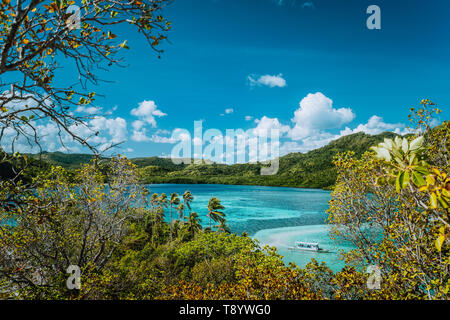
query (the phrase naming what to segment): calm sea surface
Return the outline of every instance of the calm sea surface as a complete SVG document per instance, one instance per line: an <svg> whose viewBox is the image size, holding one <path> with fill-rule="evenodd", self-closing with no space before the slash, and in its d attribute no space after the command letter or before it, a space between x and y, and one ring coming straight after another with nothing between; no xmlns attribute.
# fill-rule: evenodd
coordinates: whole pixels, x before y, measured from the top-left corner
<svg viewBox="0 0 450 320"><path fill-rule="evenodd" d="M147 186L151 193L166 193L169 197L172 192L177 192L180 196L188 189L194 196L192 207L199 215L202 220L202 225L207 226L209 221L206 215L208 211L206 207L211 197L217 197L225 207L226 219L232 231L239 234L245 231L265 245L276 246L286 262L292 261L302 267L313 258L319 261L324 261L335 271L339 270L344 264L339 260L337 252L341 249L346 250L349 246L341 244L337 245L328 237L328 226L324 224L327 216L326 212L330 198L330 192L322 190L274 187L193 184L159 184ZM331 251L331 253L317 253L293 251L288 250L288 247L293 245L295 240L302 241L319 242L322 247Z"/></svg>

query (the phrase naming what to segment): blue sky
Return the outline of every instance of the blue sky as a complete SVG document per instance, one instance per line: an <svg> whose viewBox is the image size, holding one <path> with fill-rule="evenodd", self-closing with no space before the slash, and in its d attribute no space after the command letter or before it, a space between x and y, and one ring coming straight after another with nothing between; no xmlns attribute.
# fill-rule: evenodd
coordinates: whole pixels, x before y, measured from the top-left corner
<svg viewBox="0 0 450 320"><path fill-rule="evenodd" d="M299 151L304 152L323 145L339 136L358 131L373 133L388 131L404 132L410 106L417 106L422 98L431 98L442 110L441 121L449 117L446 106L450 105L450 33L450 3L446 1L316 0L310 1L290 0L176 0L165 9L165 15L174 24L160 60L145 43L142 37L125 28L115 31L119 36L128 40L131 49L124 54L127 68L114 68L101 76L114 83L104 83L92 89L105 96L97 99L96 103L102 116L95 125L102 129L105 138L126 140L119 152L131 157L159 155L168 155L174 145L169 139L174 129L183 128L193 132L194 120L204 120L202 128L232 129L279 128L283 134L280 153ZM369 30L366 26L367 6L377 4L381 9L381 30ZM57 151L58 146L52 145L48 149ZM80 114L94 111L79 109ZM74 147L71 151L81 151Z"/></svg>

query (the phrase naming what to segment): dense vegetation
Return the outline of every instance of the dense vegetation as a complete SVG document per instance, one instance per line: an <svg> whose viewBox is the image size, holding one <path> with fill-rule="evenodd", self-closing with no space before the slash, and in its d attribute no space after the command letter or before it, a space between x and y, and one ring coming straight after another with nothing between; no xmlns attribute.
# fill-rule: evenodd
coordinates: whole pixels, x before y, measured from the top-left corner
<svg viewBox="0 0 450 320"><path fill-rule="evenodd" d="M190 205L195 198L187 191L182 195L152 194L138 183L138 170L127 158L118 157L111 160L106 171L97 161L85 165L73 174L60 167L54 167L33 179L34 190L2 181L2 202L11 204L1 210L0 245L0 293L2 298L51 299L106 299L128 298L139 299L200 298L240 298L244 299L291 298L320 298L320 293L313 290L320 281L318 273L331 274L328 268L312 263L308 270L301 270L294 266L286 267L274 249L261 249L256 242L244 234L240 236L231 233L226 224L224 209L218 198L212 198L203 213L192 212ZM69 290L66 286L66 270L68 265L78 265L81 269L81 286L79 290ZM199 223L199 217L210 220L210 227L203 229Z"/></svg>
<svg viewBox="0 0 450 320"><path fill-rule="evenodd" d="M329 222L333 225L332 236L338 239L344 239L356 245L357 249L343 255L349 265L375 265L383 282L376 296L386 299L395 298L420 299L448 299L450 288L449 268L450 264L450 249L448 239L450 235L449 213L450 203L450 179L447 174L450 168L450 122L445 122L440 126L431 131L430 124L433 114L441 112L428 100L423 100L421 109L413 111L412 122L416 124L418 134L409 139L403 138L387 139L360 158L356 158L352 152L338 155L335 160L339 175L330 203Z"/></svg>

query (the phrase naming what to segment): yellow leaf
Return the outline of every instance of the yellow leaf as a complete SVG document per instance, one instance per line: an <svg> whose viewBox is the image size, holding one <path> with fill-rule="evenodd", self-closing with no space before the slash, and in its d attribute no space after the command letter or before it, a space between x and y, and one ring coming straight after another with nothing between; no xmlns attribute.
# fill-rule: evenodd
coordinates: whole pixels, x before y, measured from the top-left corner
<svg viewBox="0 0 450 320"><path fill-rule="evenodd" d="M435 183L435 179L433 175L428 175L426 178L427 185L434 185Z"/></svg>
<svg viewBox="0 0 450 320"><path fill-rule="evenodd" d="M440 253L442 245L443 244L445 240L445 236L443 235L441 235L436 239L435 244L436 248Z"/></svg>
<svg viewBox="0 0 450 320"><path fill-rule="evenodd" d="M432 193L430 196L430 208L435 209L437 208L437 197L436 193Z"/></svg>
<svg viewBox="0 0 450 320"><path fill-rule="evenodd" d="M109 39L113 39L117 37L117 36L109 31L108 32L108 37Z"/></svg>

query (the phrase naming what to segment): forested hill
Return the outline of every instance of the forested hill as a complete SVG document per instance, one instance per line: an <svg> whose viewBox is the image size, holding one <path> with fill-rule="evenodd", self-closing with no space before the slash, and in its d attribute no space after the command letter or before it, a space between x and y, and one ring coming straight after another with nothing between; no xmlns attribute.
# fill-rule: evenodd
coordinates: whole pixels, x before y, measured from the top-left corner
<svg viewBox="0 0 450 320"><path fill-rule="evenodd" d="M32 155L28 154L26 155L31 156L37 160L40 160L45 163L57 166L61 166L67 169L76 169L80 168L82 164L90 162L94 157L93 155L89 154L84 154L70 153L70 154L59 152L47 152L45 151L38 155Z"/></svg>
<svg viewBox="0 0 450 320"><path fill-rule="evenodd" d="M278 173L272 176L260 176L260 164L237 164L233 165L215 164L184 164L176 165L170 159L155 157L137 158L131 159L141 170L144 183L204 183L227 184L256 185L322 188L329 188L334 184L336 177L336 172L332 163L332 159L337 153L350 150L355 152L358 157L372 146L377 144L387 138L395 137L394 133L386 132L375 136L362 133L348 135L338 139L321 148L304 153L291 153L280 158L280 165ZM73 169L90 160L93 156L85 154L68 154L57 152L45 152L40 156L43 161L56 165L60 165L66 168Z"/></svg>
<svg viewBox="0 0 450 320"><path fill-rule="evenodd" d="M277 174L272 176L260 176L260 164L240 164L230 165L218 164L200 165L196 164L174 166L170 159L151 158L135 160L142 169L144 183L209 183L255 185L319 188L330 188L336 180L336 172L332 162L333 158L337 153L352 150L358 157L371 147L388 138L395 137L394 133L386 132L375 136L362 133L358 133L342 137L321 148L304 153L291 153L280 158L279 170Z"/></svg>

